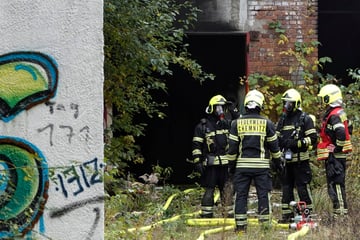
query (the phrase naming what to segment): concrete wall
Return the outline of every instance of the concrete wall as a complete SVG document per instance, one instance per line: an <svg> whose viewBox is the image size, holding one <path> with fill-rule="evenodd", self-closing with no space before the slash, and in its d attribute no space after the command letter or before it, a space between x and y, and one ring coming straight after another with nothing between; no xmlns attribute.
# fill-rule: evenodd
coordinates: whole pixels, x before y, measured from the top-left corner
<svg viewBox="0 0 360 240"><path fill-rule="evenodd" d="M13 0L0 2L0 30L1 34L0 55L0 189L0 238L11 238L15 235L19 234L28 239L103 239L104 223L104 196L102 176L103 164L103 35L103 1L69 0Z"/></svg>
<svg viewBox="0 0 360 240"><path fill-rule="evenodd" d="M198 22L196 26L197 31L246 31L247 11L247 0L195 0L195 5L203 11L198 15Z"/></svg>

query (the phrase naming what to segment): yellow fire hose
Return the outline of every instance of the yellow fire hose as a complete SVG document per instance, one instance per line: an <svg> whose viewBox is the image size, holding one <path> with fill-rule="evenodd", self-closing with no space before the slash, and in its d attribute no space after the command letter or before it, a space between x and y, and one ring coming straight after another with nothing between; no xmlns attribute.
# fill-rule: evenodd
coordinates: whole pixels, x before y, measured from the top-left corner
<svg viewBox="0 0 360 240"><path fill-rule="evenodd" d="M299 237L304 236L309 232L310 228L309 226L305 225L300 229L300 230L293 233L289 235L287 239L290 240L294 240L298 238Z"/></svg>
<svg viewBox="0 0 360 240"><path fill-rule="evenodd" d="M193 213L182 215L177 215L173 217L167 219L161 220L150 225L141 227L139 228L130 228L126 231L131 233L135 231L146 232L144 231L149 231L149 230L165 223L172 222L179 220L181 217L186 216L190 217L195 215L199 214L199 212L195 212Z"/></svg>
<svg viewBox="0 0 360 240"><path fill-rule="evenodd" d="M204 240L206 236L216 233L226 231L233 230L235 226L235 220L232 218L213 218L209 219L205 218L194 218L192 219L186 219L185 222L187 225L194 226L223 226L217 228L206 230L202 232L197 240ZM178 220L182 217L193 217L199 215L201 212L201 210L195 212L181 215L177 215L173 217L167 219L161 220L150 225L137 228L129 228L126 232L131 233L137 231L143 232L148 231L153 228L168 222L173 222ZM307 234L311 227L304 225L302 229L296 232L289 235L287 240L294 240L299 237ZM161 215L163 211L166 211L175 197L179 195L179 193L175 193L168 198L161 211L156 215ZM275 228L282 229L289 229L289 224L280 224L276 221L272 219L272 224ZM248 218L248 225L259 225L258 219ZM216 191L214 198L214 202L218 201L220 195L220 191ZM183 190L184 193L188 193L196 190L198 190L194 188ZM120 232L125 233L125 231Z"/></svg>
<svg viewBox="0 0 360 240"><path fill-rule="evenodd" d="M178 195L180 194L178 193L174 193L176 194L171 195L167 200L164 206L163 205L162 211L166 211L170 205L170 204L174 198ZM198 189L192 188L191 189L187 189L182 192L187 193L197 190ZM160 211L160 213L158 215L162 213Z"/></svg>
<svg viewBox="0 0 360 240"><path fill-rule="evenodd" d="M150 229L163 224L165 223L172 222L176 221L182 217L193 217L200 214L201 212L201 210L195 212L181 215L177 215L168 219L161 220L150 225L141 227L139 228L130 228L126 231L131 233L135 231L140 231L142 232L150 230ZM172 200L178 195L180 194L176 193L175 193L168 198L165 204L162 209L162 211L163 211L167 210ZM219 199L220 195L219 191L216 191L215 193L214 200L215 202ZM187 193L188 193L197 189L187 189L182 192ZM161 212L156 215L159 215L163 212ZM124 233L126 232L122 231L120 232Z"/></svg>
<svg viewBox="0 0 360 240"><path fill-rule="evenodd" d="M187 219L186 218L185 223L191 226L212 226L231 225L235 225L235 220L232 218L210 218L206 219L204 218L200 218L198 219ZM280 224L276 222L278 221L272 220L272 226L273 226L278 229L289 229L289 224ZM249 225L259 225L258 219L254 218L250 218L247 220Z"/></svg>
<svg viewBox="0 0 360 240"><path fill-rule="evenodd" d="M200 235L197 240L204 240L206 235L207 236L213 234L222 232L232 230L235 228L235 220L226 218L227 219L219 218L216 218L212 219L189 219L185 220L185 223L191 226L219 226L223 225L223 227L220 227L203 231ZM274 227L282 229L289 229L289 224L279 224L274 220L273 219L272 223ZM258 219L250 219L252 218L248 219L248 225L252 226L256 226L259 225ZM290 239L293 240L295 239Z"/></svg>

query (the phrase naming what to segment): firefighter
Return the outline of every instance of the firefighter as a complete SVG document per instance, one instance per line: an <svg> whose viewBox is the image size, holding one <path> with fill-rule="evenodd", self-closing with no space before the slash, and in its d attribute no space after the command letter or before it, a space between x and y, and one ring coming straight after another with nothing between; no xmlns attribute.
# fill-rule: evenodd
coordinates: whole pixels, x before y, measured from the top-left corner
<svg viewBox="0 0 360 240"><path fill-rule="evenodd" d="M228 160L226 156L226 151L228 143L228 137L231 119L239 117L237 108L233 106L232 102L227 101L222 95L216 95L210 99L208 106L206 109L207 118L201 119L200 123L195 128L192 144L192 155L195 168L201 175L200 180L200 184L205 190L201 203L201 217L206 218L212 218L214 214L214 191L217 186L221 195L221 200L222 204L225 208L223 215L229 216L233 216L232 195L232 187L231 182L228 182L229 176L228 171ZM229 184L229 188L225 187L227 183ZM230 116L230 118L226 118L225 116Z"/></svg>
<svg viewBox="0 0 360 240"><path fill-rule="evenodd" d="M333 211L334 217L341 215L346 215L348 211L345 188L346 157L348 153L352 151L352 146L351 142L347 116L342 106L342 94L340 88L333 84L329 84L322 87L318 95L321 99L322 104L325 104L326 110L322 119L322 123L320 133L320 141L317 146L317 160L325 160L325 164L327 181L328 193L333 205Z"/></svg>
<svg viewBox="0 0 360 240"><path fill-rule="evenodd" d="M272 189L272 182L270 170L270 164L272 159L277 169L281 170L281 153L278 144L278 139L276 133L274 124L268 119L260 115L261 110L263 109L264 97L262 93L256 90L250 90L244 98L245 113L232 123L230 130L228 155L229 165L229 172L234 175L234 187L236 195L235 208L235 214L236 232L246 232L247 226L247 204L249 189L252 181L254 181L258 199L258 208L259 220L266 229L270 224L270 192Z"/></svg>
<svg viewBox="0 0 360 240"><path fill-rule="evenodd" d="M289 89L283 93L282 97L283 103L283 112L277 125L276 131L279 138L279 145L286 161L286 167L283 175L280 176L282 188L282 219L278 222L287 223L291 222L294 215L290 202L295 201L294 190L296 189L298 194L299 200L306 203L307 208L311 211L313 210L313 204L310 186L310 183L312 179L312 171L310 165L310 151L313 150L317 140L317 132L311 115L309 115L302 111L301 106L301 95L296 89Z"/></svg>

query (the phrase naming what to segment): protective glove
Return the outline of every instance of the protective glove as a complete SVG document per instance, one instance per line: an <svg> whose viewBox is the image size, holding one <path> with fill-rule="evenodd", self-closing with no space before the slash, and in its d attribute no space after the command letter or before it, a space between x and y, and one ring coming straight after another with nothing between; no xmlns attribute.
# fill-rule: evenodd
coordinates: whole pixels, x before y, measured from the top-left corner
<svg viewBox="0 0 360 240"><path fill-rule="evenodd" d="M286 160L282 157L278 158L273 159L273 167L275 171L281 175L284 174L285 170L285 168Z"/></svg>
<svg viewBox="0 0 360 240"><path fill-rule="evenodd" d="M195 171L201 174L202 175L203 175L205 171L205 167L204 167L202 162L199 162L195 163Z"/></svg>
<svg viewBox="0 0 360 240"><path fill-rule="evenodd" d="M234 103L230 102L228 108L229 111L231 115L231 119L236 119L240 116L240 112L239 111L236 107Z"/></svg>
<svg viewBox="0 0 360 240"><path fill-rule="evenodd" d="M336 160L336 158L332 155L334 154L330 154L328 159L327 168L327 176L329 177L333 177L341 174L343 171L344 170L342 165L340 161Z"/></svg>
<svg viewBox="0 0 360 240"><path fill-rule="evenodd" d="M230 175L233 175L235 173L236 167L236 161L229 161L228 166L228 171Z"/></svg>

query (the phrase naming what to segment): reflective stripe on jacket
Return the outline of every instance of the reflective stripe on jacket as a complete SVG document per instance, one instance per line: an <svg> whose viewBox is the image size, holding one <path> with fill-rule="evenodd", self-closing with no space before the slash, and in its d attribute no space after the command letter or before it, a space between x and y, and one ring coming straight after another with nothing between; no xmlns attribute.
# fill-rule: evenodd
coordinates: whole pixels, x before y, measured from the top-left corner
<svg viewBox="0 0 360 240"><path fill-rule="evenodd" d="M351 140L348 127L348 120L345 111L340 107L336 107L334 108L330 108L325 115L320 132L320 141L317 147L317 160L323 160L327 159L329 155L329 150L326 148L331 144L335 145L335 149L334 154L335 158L345 158L347 154L352 151L352 147Z"/></svg>
<svg viewBox="0 0 360 240"><path fill-rule="evenodd" d="M295 112L282 116L278 122L276 131L279 138L279 142L280 147L283 151L287 151L285 144L286 140L293 139L297 141L298 145L289 149L292 151L292 156L291 160L287 160L287 163L302 161L310 159L310 151L316 146L317 138L317 133L313 121L309 115L297 109ZM301 143L301 145L298 144Z"/></svg>
<svg viewBox="0 0 360 240"><path fill-rule="evenodd" d="M192 142L192 150L193 162L196 163L200 161L205 165L221 165L228 164L228 159L226 153L227 148L228 144L228 138L229 132L230 120L225 120L221 123L216 117L210 116L205 120L204 120L196 126Z"/></svg>
<svg viewBox="0 0 360 240"><path fill-rule="evenodd" d="M258 114L253 113L251 114L246 114L234 121L231 126L229 138L229 145L228 158L231 162L236 160L236 168L270 168L270 158L280 158L281 156L274 124L269 120Z"/></svg>

